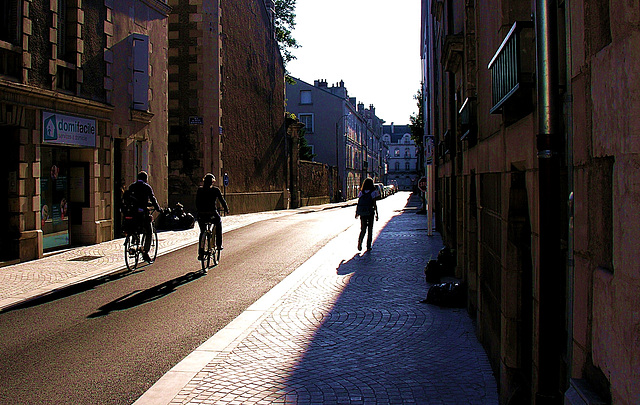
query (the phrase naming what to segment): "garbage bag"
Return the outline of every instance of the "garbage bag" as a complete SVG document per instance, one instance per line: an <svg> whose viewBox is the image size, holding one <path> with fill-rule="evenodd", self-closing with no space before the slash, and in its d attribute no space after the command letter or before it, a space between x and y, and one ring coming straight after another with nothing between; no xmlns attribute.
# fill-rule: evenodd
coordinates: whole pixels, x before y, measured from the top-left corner
<svg viewBox="0 0 640 405"><path fill-rule="evenodd" d="M445 307L462 308L466 306L466 289L464 283L458 282L447 282L443 283L435 284L429 288L425 302L431 304Z"/></svg>

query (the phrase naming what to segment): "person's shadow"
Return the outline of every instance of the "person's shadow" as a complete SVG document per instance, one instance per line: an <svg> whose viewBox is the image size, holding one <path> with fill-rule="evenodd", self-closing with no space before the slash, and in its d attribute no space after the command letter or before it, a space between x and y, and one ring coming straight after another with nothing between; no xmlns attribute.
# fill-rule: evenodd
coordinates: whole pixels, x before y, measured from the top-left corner
<svg viewBox="0 0 640 405"><path fill-rule="evenodd" d="M324 306L306 308L320 321L303 354L286 380L283 397L298 403L316 402L331 403L441 403L442 398L454 398L461 403L475 403L486 394L485 375L482 371L490 370L486 357L476 338L471 320L465 311L421 304L428 290L423 271L429 259L435 259L443 244L439 235L427 236L426 217L416 214L420 207L420 199L411 199L405 209L386 224L377 237L371 251L357 254L339 265L332 285L318 282L312 295L328 297L335 296L335 300L319 299L309 303ZM308 332L308 324L287 331L292 341ZM292 301L292 305L300 305L300 301Z"/></svg>
<svg viewBox="0 0 640 405"><path fill-rule="evenodd" d="M96 318L105 316L114 311L125 310L159 299L175 291L180 286L188 283L202 277L204 273L198 271L194 272L190 272L184 275L160 284L145 290L136 290L100 307L97 311L87 317L89 318Z"/></svg>

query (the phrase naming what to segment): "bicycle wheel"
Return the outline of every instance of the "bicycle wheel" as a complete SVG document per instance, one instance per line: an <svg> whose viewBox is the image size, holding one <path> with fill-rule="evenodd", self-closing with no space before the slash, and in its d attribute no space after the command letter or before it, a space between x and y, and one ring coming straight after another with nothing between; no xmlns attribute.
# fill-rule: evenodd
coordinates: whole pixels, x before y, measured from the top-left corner
<svg viewBox="0 0 640 405"><path fill-rule="evenodd" d="M219 262L219 258L220 252L217 248L216 233L216 229L215 225L213 225L211 230L210 249L211 261L213 262L213 266L216 266Z"/></svg>
<svg viewBox="0 0 640 405"><path fill-rule="evenodd" d="M151 242L149 253L149 255L152 261L155 261L157 257L158 247L158 238L157 231L155 227L152 222L152 229L153 231L151 237L152 237Z"/></svg>
<svg viewBox="0 0 640 405"><path fill-rule="evenodd" d="M151 260L151 262L155 261L156 257L157 257L158 243L157 231L153 227L152 229L151 238L151 242L148 253L149 257ZM146 242L147 235L143 234L142 233L140 245L141 251L141 253L145 245L145 240Z"/></svg>
<svg viewBox="0 0 640 405"><path fill-rule="evenodd" d="M211 256L211 240L209 231L206 230L200 234L199 248L202 250L202 254L200 259L203 271L207 270L210 264Z"/></svg>
<svg viewBox="0 0 640 405"><path fill-rule="evenodd" d="M138 238L134 235L127 235L125 239L124 246L124 253L125 263L128 270L131 271L136 270L139 258L139 247Z"/></svg>

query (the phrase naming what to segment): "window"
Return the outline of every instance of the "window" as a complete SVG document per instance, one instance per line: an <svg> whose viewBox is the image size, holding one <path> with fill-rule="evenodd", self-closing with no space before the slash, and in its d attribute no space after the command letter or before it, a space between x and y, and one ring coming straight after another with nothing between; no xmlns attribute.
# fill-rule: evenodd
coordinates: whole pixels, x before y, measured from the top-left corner
<svg viewBox="0 0 640 405"><path fill-rule="evenodd" d="M306 133L313 133L314 129L313 114L299 114L299 121L305 125L305 129Z"/></svg>
<svg viewBox="0 0 640 405"><path fill-rule="evenodd" d="M405 148L404 155L405 159L406 158L410 157L410 153L409 148Z"/></svg>
<svg viewBox="0 0 640 405"><path fill-rule="evenodd" d="M78 37L77 8L73 6L73 2L69 2L66 0L58 0L58 18L57 41L57 59L73 64L77 64L77 52L76 45Z"/></svg>
<svg viewBox="0 0 640 405"><path fill-rule="evenodd" d="M400 156L400 152L399 148L395 148L394 151L394 155L395 157L399 157Z"/></svg>
<svg viewBox="0 0 640 405"><path fill-rule="evenodd" d="M405 162L405 170L408 171L410 170L410 164L409 162Z"/></svg>
<svg viewBox="0 0 640 405"><path fill-rule="evenodd" d="M20 45L18 31L20 19L19 16L20 9L18 6L19 0L0 0L0 40L16 45Z"/></svg>
<svg viewBox="0 0 640 405"><path fill-rule="evenodd" d="M395 162L395 171L399 171L400 169L400 164L399 162Z"/></svg>
<svg viewBox="0 0 640 405"><path fill-rule="evenodd" d="M301 90L300 93L300 104L312 104L312 94L310 90Z"/></svg>

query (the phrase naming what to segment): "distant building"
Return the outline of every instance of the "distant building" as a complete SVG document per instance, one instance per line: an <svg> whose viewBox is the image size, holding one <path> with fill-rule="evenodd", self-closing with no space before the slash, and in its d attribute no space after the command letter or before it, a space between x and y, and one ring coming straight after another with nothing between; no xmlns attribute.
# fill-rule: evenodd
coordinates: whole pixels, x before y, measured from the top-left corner
<svg viewBox="0 0 640 405"><path fill-rule="evenodd" d="M305 137L315 156L314 160L334 166L338 168L339 180L335 188L335 199L340 194L342 198L355 198L362 180L368 176L381 182L385 174L386 163L384 159L386 152L385 145L382 141L382 125L384 121L377 117L373 104L367 110L362 103L357 103L356 98L349 96L343 81L331 86L324 80L316 80L312 85L294 77L295 84L287 84L287 111L295 114L300 121L305 124Z"/></svg>
<svg viewBox="0 0 640 405"><path fill-rule="evenodd" d="M418 149L415 143L411 137L411 130L409 125L396 125L392 124L383 126L383 140L388 149L388 166L387 183L397 186L399 190L413 190L419 177L418 158Z"/></svg>

